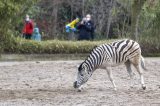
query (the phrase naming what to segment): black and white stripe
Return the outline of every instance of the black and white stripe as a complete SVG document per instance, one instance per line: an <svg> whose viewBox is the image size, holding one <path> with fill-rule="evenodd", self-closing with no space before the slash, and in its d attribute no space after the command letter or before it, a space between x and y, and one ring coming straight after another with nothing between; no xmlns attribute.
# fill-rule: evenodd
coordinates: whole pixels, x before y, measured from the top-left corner
<svg viewBox="0 0 160 106"><path fill-rule="evenodd" d="M98 68L108 69L107 68L107 67L114 66L119 65L117 64L125 63L125 64L130 75L131 75L131 72L130 65L133 64L137 70L141 77L141 81L143 88L145 88L143 78L142 72L140 69L139 65L145 62L140 60L143 60L143 58L141 55L141 51L140 47L138 43L132 40L124 39L126 40L121 40L114 42L110 44L103 44L94 48L91 52L90 54L85 60L79 67L78 70L78 74L76 83L76 87L80 86L87 81L94 71L95 70ZM112 79L111 75L109 70L107 70L109 74L110 79L114 87L116 88L116 87L113 80Z"/></svg>
<svg viewBox="0 0 160 106"><path fill-rule="evenodd" d="M98 68L105 63L107 63L105 62L112 64L110 65L114 65L126 62L129 59L137 55L140 55L141 54L141 50L139 44L136 42L135 41L126 39L127 40L122 40L115 42L114 42L111 44L103 44L93 49L90 54L87 58L82 64L86 64L85 66L91 71L96 69L97 68Z"/></svg>

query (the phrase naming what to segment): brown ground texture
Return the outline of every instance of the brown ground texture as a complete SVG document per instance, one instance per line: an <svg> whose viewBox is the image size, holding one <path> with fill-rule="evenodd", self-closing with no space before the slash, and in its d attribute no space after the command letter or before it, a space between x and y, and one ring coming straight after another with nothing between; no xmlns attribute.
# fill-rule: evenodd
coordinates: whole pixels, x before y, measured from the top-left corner
<svg viewBox="0 0 160 106"><path fill-rule="evenodd" d="M129 76L124 65L117 66L112 68L113 72L114 79L117 86L117 91L113 91L112 85L108 78L106 71L99 69L95 71L93 75L86 84L85 89L81 92L77 92L73 87L73 83L75 80L77 72L77 67L83 60L65 61L43 61L37 62L33 61L21 62L0 62L0 106L160 106L160 58L146 58L145 60L148 71L144 71L144 77L147 88L146 90L142 90L140 83L138 74L132 66L135 75L132 81Z"/></svg>

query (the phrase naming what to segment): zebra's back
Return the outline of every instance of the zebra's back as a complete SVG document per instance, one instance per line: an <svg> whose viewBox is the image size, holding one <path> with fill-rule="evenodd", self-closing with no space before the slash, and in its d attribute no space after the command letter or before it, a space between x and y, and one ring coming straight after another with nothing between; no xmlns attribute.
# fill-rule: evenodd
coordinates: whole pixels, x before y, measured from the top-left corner
<svg viewBox="0 0 160 106"><path fill-rule="evenodd" d="M141 54L141 50L139 44L136 42L132 40L124 39L126 40L121 40L114 42L110 44L105 44L101 46L106 46L104 47L108 49L105 49L108 54L110 54L110 58L112 59L112 62L116 64L117 63L121 63L126 61L131 58L132 58L137 55L140 55Z"/></svg>

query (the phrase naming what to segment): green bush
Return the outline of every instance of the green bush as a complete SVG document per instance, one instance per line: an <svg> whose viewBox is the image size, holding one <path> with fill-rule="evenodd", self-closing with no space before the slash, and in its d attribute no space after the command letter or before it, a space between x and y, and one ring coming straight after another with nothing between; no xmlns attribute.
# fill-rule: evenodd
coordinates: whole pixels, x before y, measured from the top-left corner
<svg viewBox="0 0 160 106"><path fill-rule="evenodd" d="M146 38L142 37L139 42L141 46L142 52L143 55L148 56L160 56L160 39L159 39L155 37L156 38L152 37L153 38L149 37L144 37Z"/></svg>
<svg viewBox="0 0 160 106"><path fill-rule="evenodd" d="M103 43L108 43L114 41L112 40L96 41L67 41L53 40L43 41L39 42L30 40L25 40L20 38L16 38L17 46L13 45L12 49L10 48L9 48L4 51L10 53L14 53L31 54L29 53L36 54L52 54L63 53L67 54L76 53L88 53L92 50L94 46L99 45Z"/></svg>
<svg viewBox="0 0 160 106"><path fill-rule="evenodd" d="M111 40L93 41L67 41L53 40L43 41L39 42L30 40L25 40L20 38L16 38L16 43L12 45L14 46L5 50L6 53L12 53L29 54L64 54L85 53L89 53L94 47L95 46L105 43L109 43L114 41L117 39ZM142 54L145 56L160 56L160 44L157 39L157 41L156 41L144 39L141 39L139 42L141 46L142 50Z"/></svg>

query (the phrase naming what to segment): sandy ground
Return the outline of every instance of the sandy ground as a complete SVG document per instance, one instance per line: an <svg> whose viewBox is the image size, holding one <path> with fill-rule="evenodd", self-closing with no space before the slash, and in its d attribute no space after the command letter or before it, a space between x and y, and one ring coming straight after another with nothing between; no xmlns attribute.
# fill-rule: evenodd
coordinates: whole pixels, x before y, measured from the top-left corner
<svg viewBox="0 0 160 106"><path fill-rule="evenodd" d="M114 78L118 88L118 90L114 91L106 73L105 70L96 70L95 72L88 82L87 81L86 88L81 92L77 92L73 87L73 83L76 77L77 69L77 65L81 63L81 60L73 61L47 61L33 62L35 61L29 62L0 62L0 106L160 106L160 58L146 58L146 65L149 70L144 72L144 76L147 88L146 90L142 90L141 86L139 83L139 76L136 71L134 71L135 75L133 80L130 80L129 76L125 69L124 65L112 68Z"/></svg>

